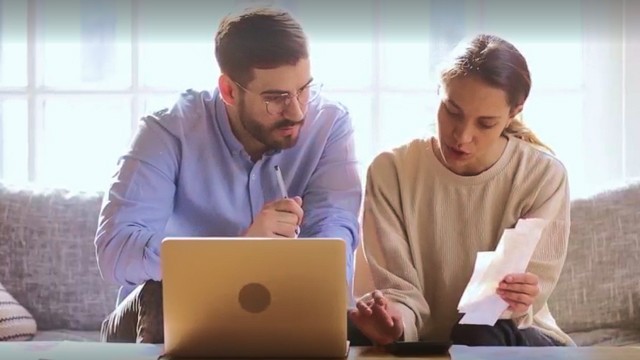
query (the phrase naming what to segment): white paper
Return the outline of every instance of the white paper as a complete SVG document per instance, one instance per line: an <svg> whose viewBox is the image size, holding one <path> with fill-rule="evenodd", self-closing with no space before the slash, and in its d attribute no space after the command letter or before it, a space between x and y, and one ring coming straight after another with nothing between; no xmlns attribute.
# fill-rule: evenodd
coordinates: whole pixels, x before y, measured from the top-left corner
<svg viewBox="0 0 640 360"><path fill-rule="evenodd" d="M514 273L524 273L539 241L542 232L547 222L542 219L520 219L514 229L506 229L503 234L495 250L486 252L478 252L473 273L458 305L458 311L465 314L459 322L461 324L493 325L507 309L508 305L496 292L499 284L506 275Z"/></svg>

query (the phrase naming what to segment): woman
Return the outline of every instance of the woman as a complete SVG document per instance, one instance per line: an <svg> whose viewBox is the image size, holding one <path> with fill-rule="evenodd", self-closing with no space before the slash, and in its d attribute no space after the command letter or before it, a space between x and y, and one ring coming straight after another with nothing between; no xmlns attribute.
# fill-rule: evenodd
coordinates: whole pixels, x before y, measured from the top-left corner
<svg viewBox="0 0 640 360"><path fill-rule="evenodd" d="M376 344L385 344L395 341L436 340L449 339L458 344L477 345L522 345L529 346L574 345L573 341L557 326L547 307L547 301L556 283L565 259L570 224L567 176L565 168L518 118L530 91L531 81L526 60L512 44L496 36L479 35L459 50L441 71L440 104L437 115L437 136L427 139L418 139L394 150L378 155L368 169L363 222L364 246L376 291L361 299L350 313L350 318L359 330ZM495 326L460 325L457 305L472 273L477 252L494 250L504 230L513 227L521 218L542 218L548 221L525 273L507 275L495 291L510 306Z"/></svg>

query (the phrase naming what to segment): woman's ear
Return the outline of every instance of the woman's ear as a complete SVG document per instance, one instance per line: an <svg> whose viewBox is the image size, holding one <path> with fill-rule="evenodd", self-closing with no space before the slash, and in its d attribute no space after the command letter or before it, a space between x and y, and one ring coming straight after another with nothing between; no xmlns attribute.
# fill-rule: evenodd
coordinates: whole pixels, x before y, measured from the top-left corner
<svg viewBox="0 0 640 360"><path fill-rule="evenodd" d="M511 109L509 116L510 119L509 122L519 114L522 112L523 108L523 104L518 104L518 105Z"/></svg>
<svg viewBox="0 0 640 360"><path fill-rule="evenodd" d="M226 105L234 106L236 101L238 92L238 88L230 77L222 73L218 79L218 86L221 97L223 101Z"/></svg>

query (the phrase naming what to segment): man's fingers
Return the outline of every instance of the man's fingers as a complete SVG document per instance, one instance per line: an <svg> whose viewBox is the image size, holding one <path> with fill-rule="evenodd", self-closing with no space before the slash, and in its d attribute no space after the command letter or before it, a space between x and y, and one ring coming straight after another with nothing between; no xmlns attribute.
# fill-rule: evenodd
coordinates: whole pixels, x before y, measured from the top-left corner
<svg viewBox="0 0 640 360"><path fill-rule="evenodd" d="M298 222L298 217L294 214L288 212L284 212L276 211L275 214L276 220L277 222L289 225L296 227L299 225Z"/></svg>
<svg viewBox="0 0 640 360"><path fill-rule="evenodd" d="M296 225L278 222L279 223L276 223L273 229L273 232L275 236L280 236L286 238L295 238L296 236L295 231L297 227Z"/></svg>
<svg viewBox="0 0 640 360"><path fill-rule="evenodd" d="M304 213L304 212L300 204L298 204L294 199L289 198L283 199L277 201L273 203L273 206L276 211L283 212L291 213L298 217L297 225L301 223Z"/></svg>

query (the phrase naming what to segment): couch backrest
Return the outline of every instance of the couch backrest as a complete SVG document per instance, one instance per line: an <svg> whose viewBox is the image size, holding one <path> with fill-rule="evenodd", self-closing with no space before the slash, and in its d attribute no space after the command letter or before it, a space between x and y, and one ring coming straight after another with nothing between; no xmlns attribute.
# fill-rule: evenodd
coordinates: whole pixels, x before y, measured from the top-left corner
<svg viewBox="0 0 640 360"><path fill-rule="evenodd" d="M33 314L40 330L54 329L97 330L105 316L114 309L118 287L101 279L97 266L94 243L101 200L101 193L73 193L68 191L18 188L0 184L0 281L15 298Z"/></svg>
<svg viewBox="0 0 640 360"><path fill-rule="evenodd" d="M589 198L573 201L571 209L571 230L567 256L562 274L549 302L550 309L558 324L566 331L586 331L598 328L637 328L640 323L640 182L626 186L617 187Z"/></svg>
<svg viewBox="0 0 640 360"><path fill-rule="evenodd" d="M117 286L103 280L98 271L93 243L101 201L101 193L75 193L64 190L48 190L11 187L0 183L0 281L14 297L34 315L41 330L56 329L96 330L103 319L115 306ZM557 286L549 301L550 310L563 330L572 332L604 327L636 327L640 322L640 182L608 191L586 199L573 201L571 210L572 224L567 259ZM358 254L358 266L355 284L356 293L362 294L372 288L370 277L362 254Z"/></svg>

